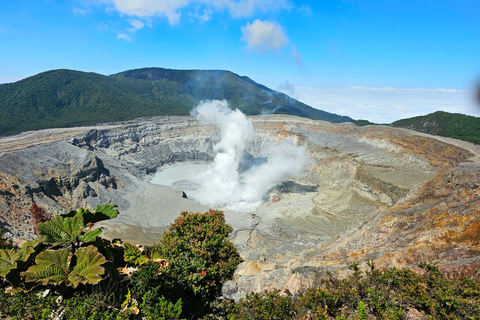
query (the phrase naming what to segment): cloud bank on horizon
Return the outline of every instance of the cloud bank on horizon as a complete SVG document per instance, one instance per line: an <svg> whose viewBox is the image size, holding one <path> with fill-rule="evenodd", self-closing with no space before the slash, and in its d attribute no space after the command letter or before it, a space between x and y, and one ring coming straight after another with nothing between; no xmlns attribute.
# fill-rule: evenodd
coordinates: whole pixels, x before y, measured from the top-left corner
<svg viewBox="0 0 480 320"><path fill-rule="evenodd" d="M476 104L474 90L436 89L427 89L417 88L413 89L393 88L389 87L379 88L357 86L346 88L331 88L297 87L287 82L278 86L277 90L318 109L341 115L345 115L357 120L364 119L376 123L388 124L398 120L432 113L436 111L443 111L451 113L460 113L480 117L480 110Z"/></svg>

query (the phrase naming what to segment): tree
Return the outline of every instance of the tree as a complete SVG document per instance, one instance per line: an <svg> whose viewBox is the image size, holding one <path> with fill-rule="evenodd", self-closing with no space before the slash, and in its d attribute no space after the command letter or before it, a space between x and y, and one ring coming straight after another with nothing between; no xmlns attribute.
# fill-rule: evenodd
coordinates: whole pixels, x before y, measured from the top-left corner
<svg viewBox="0 0 480 320"><path fill-rule="evenodd" d="M166 271L166 275L174 279L174 290L190 309L191 313L197 315L208 310L209 304L221 295L222 286L225 281L232 279L237 266L242 261L232 242L228 240L228 235L233 230L231 226L226 224L223 212L211 210L203 214L182 212L164 235L159 245L160 250L163 256L171 265ZM175 296L171 301L176 301Z"/></svg>

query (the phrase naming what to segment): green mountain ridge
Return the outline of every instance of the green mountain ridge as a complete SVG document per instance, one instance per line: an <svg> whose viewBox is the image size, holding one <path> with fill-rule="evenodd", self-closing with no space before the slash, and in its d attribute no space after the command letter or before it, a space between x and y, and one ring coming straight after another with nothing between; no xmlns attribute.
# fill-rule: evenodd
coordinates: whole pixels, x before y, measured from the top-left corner
<svg viewBox="0 0 480 320"><path fill-rule="evenodd" d="M393 122L391 126L411 129L420 132L463 140L477 144L480 144L480 118L472 116L456 113L455 114L441 111L438 111L427 115L403 119Z"/></svg>
<svg viewBox="0 0 480 320"><path fill-rule="evenodd" d="M11 135L25 131L59 127L68 127L118 121L131 120L140 117L166 115L187 115L201 100L218 99L226 99L232 108L237 108L249 116L267 113L286 114L332 122L356 122L350 118L315 109L284 94L270 89L246 77L225 70L178 70L159 68L144 68L126 71L108 76L92 73L63 69L48 71L13 83L0 85L0 135Z"/></svg>

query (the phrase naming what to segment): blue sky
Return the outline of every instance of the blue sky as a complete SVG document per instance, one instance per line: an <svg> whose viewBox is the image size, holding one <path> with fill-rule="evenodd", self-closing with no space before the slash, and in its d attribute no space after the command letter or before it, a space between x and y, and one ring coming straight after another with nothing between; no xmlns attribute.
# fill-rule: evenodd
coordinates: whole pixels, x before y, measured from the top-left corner
<svg viewBox="0 0 480 320"><path fill-rule="evenodd" d="M273 89L280 90L319 109L348 116L386 123L402 118L442 110L480 116L473 98L473 89L480 79L480 0L428 0L378 1L332 0L328 1L248 0L28 0L5 1L0 2L0 83L12 82L47 70L63 68L100 73L106 75L134 68L155 67L186 69L225 69L246 76Z"/></svg>

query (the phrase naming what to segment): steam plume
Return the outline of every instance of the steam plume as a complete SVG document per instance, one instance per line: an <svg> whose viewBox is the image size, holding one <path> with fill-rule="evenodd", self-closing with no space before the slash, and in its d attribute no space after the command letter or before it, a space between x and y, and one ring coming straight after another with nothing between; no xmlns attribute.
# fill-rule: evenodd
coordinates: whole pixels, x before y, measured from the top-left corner
<svg viewBox="0 0 480 320"><path fill-rule="evenodd" d="M267 157L267 161L260 165L254 166L239 174L239 166L245 152L255 139L255 134L252 123L241 111L229 109L228 104L225 100L221 101L215 100L202 102L191 113L201 122L216 125L221 131L221 141L213 148L217 153L209 169L198 178L201 188L189 196L200 202L216 206L225 206L231 209L245 211L252 210L259 206L264 195L268 190L271 184L288 179L300 173L306 164L306 146L298 146L288 139L279 144L270 146L264 153Z"/></svg>

